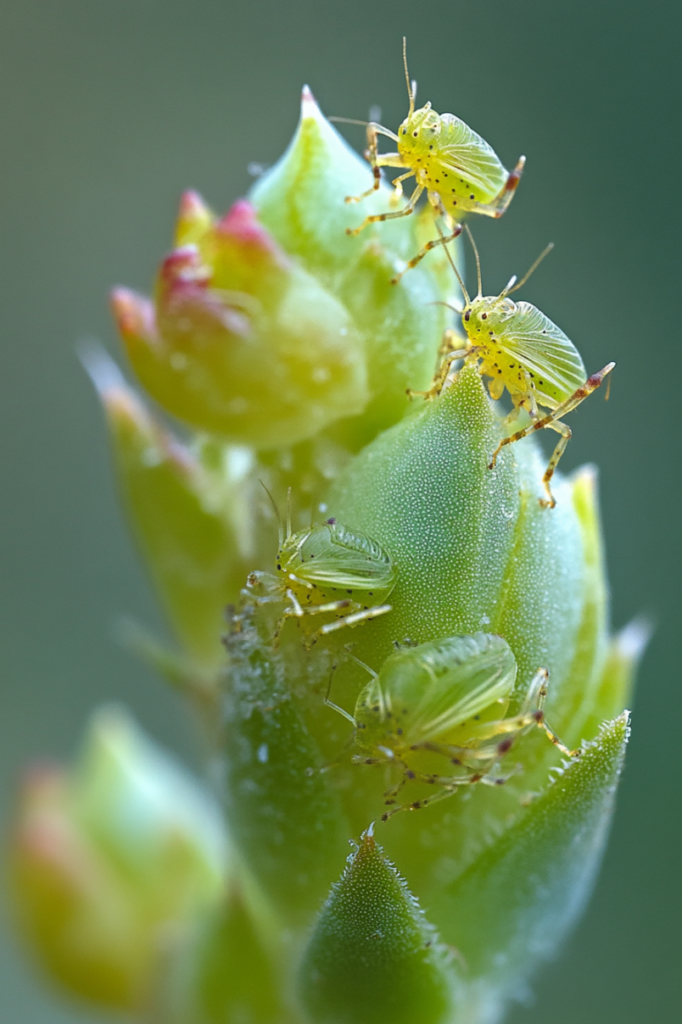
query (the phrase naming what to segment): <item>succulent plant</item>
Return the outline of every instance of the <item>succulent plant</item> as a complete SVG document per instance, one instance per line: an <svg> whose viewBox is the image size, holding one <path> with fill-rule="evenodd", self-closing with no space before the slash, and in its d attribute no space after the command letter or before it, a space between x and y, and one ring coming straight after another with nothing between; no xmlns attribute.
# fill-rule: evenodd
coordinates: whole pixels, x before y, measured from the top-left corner
<svg viewBox="0 0 682 1024"><path fill-rule="evenodd" d="M16 826L13 859L19 920L49 973L71 992L145 1020L185 1024L492 1024L557 948L586 904L604 847L629 730L627 702L646 631L636 624L611 637L594 468L555 478L556 508L542 506L542 454L532 437L503 449L493 470L488 462L507 427L474 365L464 365L427 401L406 394L431 385L458 284L441 246L393 285L391 281L434 230L430 211L348 234L367 214L392 208L392 192L384 184L359 207L344 202L371 182L367 166L345 143L305 90L299 127L287 152L224 217L216 217L194 192L182 197L173 251L161 262L152 300L118 288L113 295L114 312L139 391L100 353L87 358L105 409L123 505L178 644L170 651L140 631L134 641L201 714L216 797L206 798L121 718L97 718L87 757L74 772L31 777Z"/></svg>

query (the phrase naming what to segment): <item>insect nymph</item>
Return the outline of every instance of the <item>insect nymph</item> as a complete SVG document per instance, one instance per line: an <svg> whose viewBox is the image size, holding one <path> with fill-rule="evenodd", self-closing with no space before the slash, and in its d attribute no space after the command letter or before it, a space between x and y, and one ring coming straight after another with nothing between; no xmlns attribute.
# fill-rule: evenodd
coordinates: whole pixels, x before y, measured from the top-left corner
<svg viewBox="0 0 682 1024"><path fill-rule="evenodd" d="M522 408L529 414L532 423L502 440L492 455L489 468L494 468L500 449L538 430L548 427L561 435L542 478L547 496L540 504L553 508L556 503L549 484L572 433L562 419L599 386L616 365L613 361L588 378L580 354L565 333L535 306L524 301L514 302L509 296L522 287L552 246L548 246L518 284L515 275L498 296L482 296L479 253L469 231L477 265L478 293L472 300L453 261L451 263L466 301L460 316L467 339L465 347L453 331L446 332L447 354L429 392L408 392L433 397L440 393L450 373L453 363L460 359L476 363L481 374L490 378L488 386L492 399L499 399L506 388L514 406L506 422L512 422ZM540 407L551 410L548 414L541 414Z"/></svg>
<svg viewBox="0 0 682 1024"><path fill-rule="evenodd" d="M430 102L415 111L416 83L409 80L404 39L403 56L410 105L408 115L400 126L398 135L373 121L367 125L367 158L373 170L374 180L372 188L359 196L346 196L346 202L358 202L380 188L382 167L401 168L405 171L392 182L398 194L402 196L402 182L414 176L416 185L405 207L401 210L368 216L359 227L347 230L347 234L356 235L371 223L412 215L424 190L436 216L442 218L446 228L446 235L439 230L440 237L427 243L407 265L404 271L392 280L395 284L405 272L416 265L431 249L454 239L461 231L460 218L471 211L499 219L511 202L525 163L525 157L521 156L513 172L507 171L490 145L459 118L449 113L441 115L432 110ZM378 154L378 135L386 136L397 142L397 153Z"/></svg>
<svg viewBox="0 0 682 1024"><path fill-rule="evenodd" d="M255 572L250 574L243 596L258 603L284 602L285 606L273 637L277 643L282 627L288 618L304 619L309 616L337 614L337 618L324 624L312 634L309 642L346 626L353 626L389 612L392 607L384 602L395 585L395 569L391 559L380 545L364 534L349 530L332 519L303 531L293 533L288 516L286 535L280 530L280 540L275 573Z"/></svg>
<svg viewBox="0 0 682 1024"><path fill-rule="evenodd" d="M469 636L455 636L402 649L388 658L378 674L365 665L372 678L360 692L353 716L327 699L325 703L353 723L355 743L362 753L352 757L355 764L395 763L403 769L400 783L384 794L386 804L394 804L396 796L408 781L438 786L438 792L410 804L406 804L384 813L384 821L398 810L419 809L452 795L462 786L480 782L498 786L509 778L492 771L516 740L533 728L538 726L565 755L574 756L580 752L567 749L546 724L543 708L547 692L548 671L541 667L533 677L522 699L515 698L516 660L507 642L500 636L480 632ZM452 775L416 770L414 760L424 754L440 755L456 768Z"/></svg>

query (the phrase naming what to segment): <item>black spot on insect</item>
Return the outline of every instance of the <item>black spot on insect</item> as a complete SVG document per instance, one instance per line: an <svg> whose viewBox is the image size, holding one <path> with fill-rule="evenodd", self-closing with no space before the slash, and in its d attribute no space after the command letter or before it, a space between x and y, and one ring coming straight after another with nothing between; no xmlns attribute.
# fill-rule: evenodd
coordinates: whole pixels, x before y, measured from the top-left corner
<svg viewBox="0 0 682 1024"><path fill-rule="evenodd" d="M407 778L411 779L415 779L415 774L412 770L407 770L406 774Z"/></svg>
<svg viewBox="0 0 682 1024"><path fill-rule="evenodd" d="M417 137L418 135L418 131L414 131L413 134L414 137Z"/></svg>
<svg viewBox="0 0 682 1024"><path fill-rule="evenodd" d="M497 749L499 754L504 754L508 752L511 748L512 744L512 740L510 738L506 738L499 743Z"/></svg>
<svg viewBox="0 0 682 1024"><path fill-rule="evenodd" d="M476 721L480 720L480 715L476 714L478 715L473 716Z"/></svg>
<svg viewBox="0 0 682 1024"><path fill-rule="evenodd" d="M335 517L330 517L325 521L327 526L328 525L335 525L337 521Z"/></svg>
<svg viewBox="0 0 682 1024"><path fill-rule="evenodd" d="M434 149L433 144L430 144L429 149L432 150Z"/></svg>
<svg viewBox="0 0 682 1024"><path fill-rule="evenodd" d="M483 312L481 318L484 320L488 319L487 318L487 313Z"/></svg>
<svg viewBox="0 0 682 1024"><path fill-rule="evenodd" d="M475 199L475 195L474 194L470 194L470 199L473 200Z"/></svg>
<svg viewBox="0 0 682 1024"><path fill-rule="evenodd" d="M402 736L403 734L403 730L402 728L398 728L397 730L397 734L398 736Z"/></svg>

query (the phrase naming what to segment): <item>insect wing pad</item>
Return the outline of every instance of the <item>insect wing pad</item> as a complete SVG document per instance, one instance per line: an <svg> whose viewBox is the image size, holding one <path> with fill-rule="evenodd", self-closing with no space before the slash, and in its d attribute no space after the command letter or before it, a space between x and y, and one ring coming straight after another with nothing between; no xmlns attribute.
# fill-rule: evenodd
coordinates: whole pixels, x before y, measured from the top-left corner
<svg viewBox="0 0 682 1024"><path fill-rule="evenodd" d="M393 656L385 665L381 675L387 702L398 719L402 721L411 743L435 741L466 746L468 723L476 716L498 718L504 713L515 683L517 668L514 656L506 641L497 635L478 633L472 636L457 636L421 645Z"/></svg>
<svg viewBox="0 0 682 1024"><path fill-rule="evenodd" d="M552 408L573 394L585 381L587 374L581 357L576 348L564 332L543 313L530 303L522 301L515 304L517 309L500 325L494 344L530 373L540 402Z"/></svg>
<svg viewBox="0 0 682 1024"><path fill-rule="evenodd" d="M300 565L297 570L300 577L323 586L339 589L383 591L393 587L394 573L390 558L379 545L364 534L354 533L337 524L318 526L310 531L299 550Z"/></svg>
<svg viewBox="0 0 682 1024"><path fill-rule="evenodd" d="M438 141L436 161L460 183L462 178L478 201L488 202L494 198L504 186L508 173L490 145L463 121L454 115L446 113L440 117L442 126Z"/></svg>

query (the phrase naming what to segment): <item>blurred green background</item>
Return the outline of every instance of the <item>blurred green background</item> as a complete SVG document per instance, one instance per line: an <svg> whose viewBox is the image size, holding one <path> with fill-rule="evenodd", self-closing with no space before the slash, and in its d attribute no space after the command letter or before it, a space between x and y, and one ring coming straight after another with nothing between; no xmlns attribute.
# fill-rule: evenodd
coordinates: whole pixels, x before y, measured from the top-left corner
<svg viewBox="0 0 682 1024"><path fill-rule="evenodd" d="M0 5L0 194L3 498L2 513L3 586L0 768L5 814L18 772L26 760L71 756L91 708L108 699L127 702L154 736L198 765L197 742L177 700L114 642L111 624L122 611L157 626L158 614L118 513L100 412L74 351L78 342L94 336L115 347L105 296L114 282L148 290L157 261L168 247L178 194L192 185L219 211L250 187L249 162L271 163L280 155L296 124L299 87L307 80L325 112L363 118L378 104L385 124L395 130L407 107L400 57L401 35L408 35L411 74L419 81L419 99L462 116L489 140L508 166L526 152L527 174L508 215L499 223L475 221L487 292L500 289L512 272L523 271L550 238L557 250L523 291L568 332L591 370L617 359L609 406L596 395L570 421L576 432L563 466L599 463L615 626L643 610L653 615L658 627L641 672L632 745L610 846L594 900L560 961L540 971L535 1004L512 1013L514 1024L633 1024L679 1020L680 778L676 725L682 712L680 692L680 458L675 403L680 380L679 305L679 49L682 21L679 0L574 0L569 4L532 0L341 1L334 4L255 0L4 0ZM42 1024L100 1020L53 997L5 938L0 958L0 1022ZM360 149L362 129L343 129Z"/></svg>

